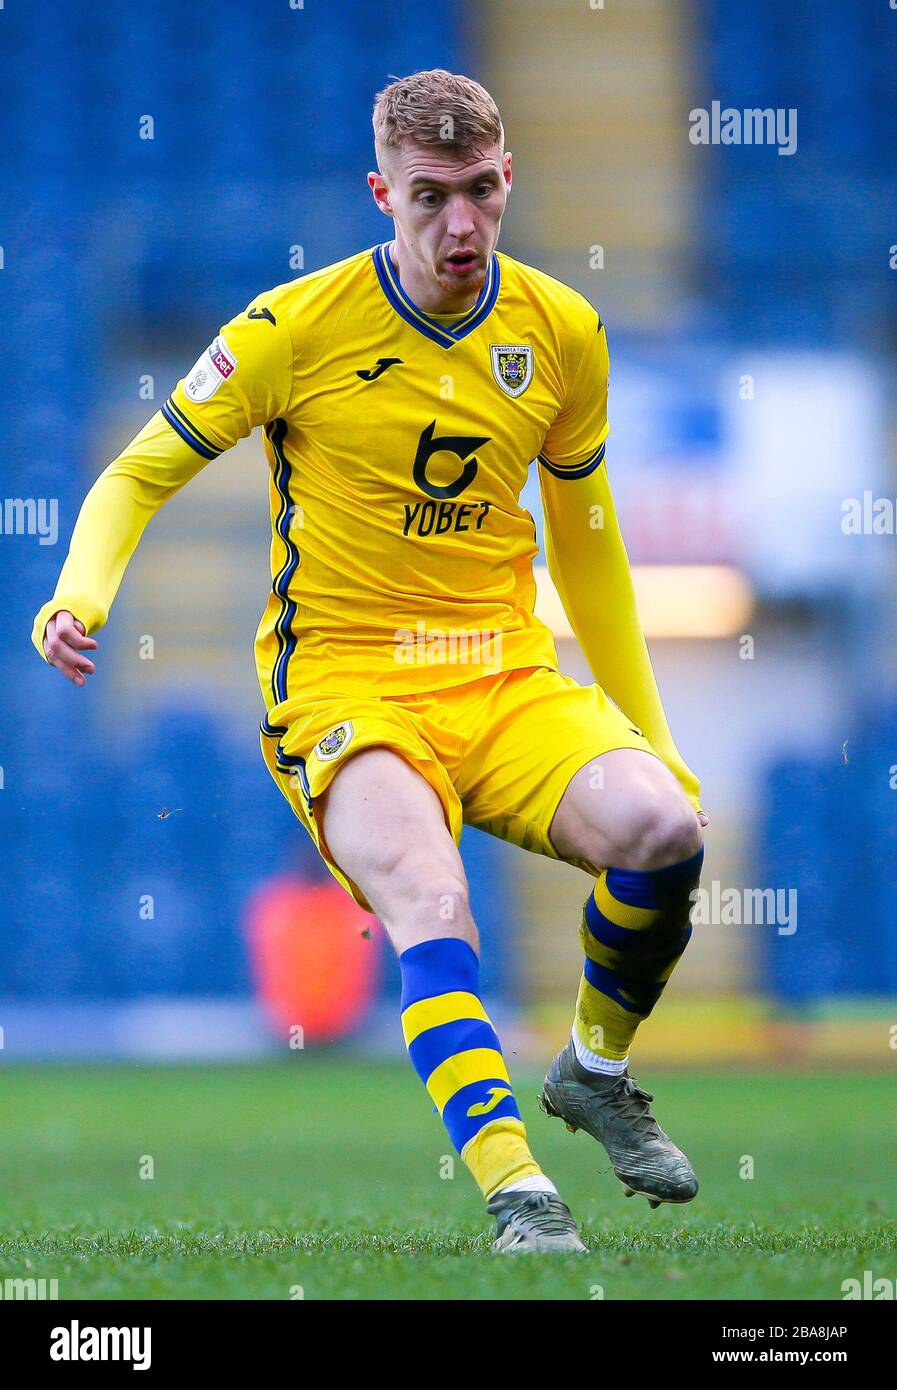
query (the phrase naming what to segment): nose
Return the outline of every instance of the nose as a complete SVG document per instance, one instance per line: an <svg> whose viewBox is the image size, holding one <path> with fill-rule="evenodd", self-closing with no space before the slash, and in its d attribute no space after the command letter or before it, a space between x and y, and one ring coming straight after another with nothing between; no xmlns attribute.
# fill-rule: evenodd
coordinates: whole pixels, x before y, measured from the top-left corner
<svg viewBox="0 0 897 1390"><path fill-rule="evenodd" d="M459 241L463 241L472 235L476 226L473 214L473 206L465 195L458 194L449 199L447 211L448 215L446 227L447 234Z"/></svg>

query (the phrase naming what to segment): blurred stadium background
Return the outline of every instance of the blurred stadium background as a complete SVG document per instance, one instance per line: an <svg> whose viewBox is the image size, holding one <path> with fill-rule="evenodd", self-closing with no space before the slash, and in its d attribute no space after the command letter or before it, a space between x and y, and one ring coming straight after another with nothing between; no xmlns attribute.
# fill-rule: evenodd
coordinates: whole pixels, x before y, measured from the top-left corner
<svg viewBox="0 0 897 1390"><path fill-rule="evenodd" d="M81 693L42 667L28 642L33 614L52 591L83 494L226 320L260 290L389 237L367 191L372 96L392 75L438 65L470 73L491 88L503 112L516 175L501 248L566 279L599 306L608 327L612 366L610 465L662 692L681 751L701 776L710 819L705 880L726 887L797 890L797 929L716 923L700 927L659 1013L639 1036L638 1063L798 1062L893 1067L891 1021L897 1021L895 541L892 534L845 534L844 499L895 498L893 380L897 345L895 12L836 0L658 0L474 3L180 3L8 4L0 15L3 130L0 176L0 397L4 499L58 499L58 541L18 533L15 508L3 502L2 599L12 662L4 690L0 842L4 847L0 990L3 1059L264 1059L300 1025L305 1043L398 1053L397 972L377 927L333 884L263 767L255 734L261 709L250 648L269 582L265 459L255 438L211 466L151 524L102 638L99 673ZM467 830L462 845L482 934L487 1001L519 1055L544 1061L565 1036L581 963L576 928L586 877ZM691 144L688 112L717 100L733 107L797 108L798 150ZM539 601L556 630L563 669L590 678L548 584ZM539 523L536 479L525 500Z"/></svg>

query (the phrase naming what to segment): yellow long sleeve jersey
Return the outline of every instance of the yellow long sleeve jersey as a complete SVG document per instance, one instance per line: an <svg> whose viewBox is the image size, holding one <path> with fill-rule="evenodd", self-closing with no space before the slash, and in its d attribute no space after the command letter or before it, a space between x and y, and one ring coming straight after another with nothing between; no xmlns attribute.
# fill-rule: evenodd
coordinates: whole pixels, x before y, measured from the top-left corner
<svg viewBox="0 0 897 1390"><path fill-rule="evenodd" d="M262 424L270 475L272 586L256 637L256 663L266 710L283 722L291 698L301 693L403 693L449 686L495 670L558 664L551 632L534 616L536 539L532 516L518 503L531 460L538 458L545 508L550 569L596 678L640 726L697 804L697 783L677 754L667 726L637 615L629 570L602 464L606 440L608 357L603 323L584 297L551 277L501 254L493 254L477 304L450 323L425 314L405 294L387 244L278 286L225 325L156 415L101 475L85 499L54 597L36 615L32 640L42 656L45 625L54 612L69 610L92 632L104 625L126 566L151 515L208 462ZM604 507L604 528L591 524L595 502ZM463 650L463 665L434 656Z"/></svg>

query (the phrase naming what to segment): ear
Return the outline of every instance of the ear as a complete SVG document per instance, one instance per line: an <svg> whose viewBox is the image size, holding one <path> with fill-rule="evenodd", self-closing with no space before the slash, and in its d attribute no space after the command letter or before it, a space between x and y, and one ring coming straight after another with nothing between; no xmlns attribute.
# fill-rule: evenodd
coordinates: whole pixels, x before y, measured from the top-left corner
<svg viewBox="0 0 897 1390"><path fill-rule="evenodd" d="M510 190L512 183L512 156L511 152L507 151L502 155L502 173L508 190Z"/></svg>
<svg viewBox="0 0 897 1390"><path fill-rule="evenodd" d="M383 175L378 171L370 171L366 177L377 207L386 215L392 217L393 213L390 203L388 185Z"/></svg>

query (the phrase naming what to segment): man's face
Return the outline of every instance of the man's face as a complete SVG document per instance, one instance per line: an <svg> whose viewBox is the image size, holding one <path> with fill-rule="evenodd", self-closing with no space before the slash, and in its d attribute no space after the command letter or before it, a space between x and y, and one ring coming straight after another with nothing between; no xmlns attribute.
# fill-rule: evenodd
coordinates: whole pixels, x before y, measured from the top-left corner
<svg viewBox="0 0 897 1390"><path fill-rule="evenodd" d="M488 263L497 241L511 183L511 155L496 145L474 154L461 152L408 144L388 154L384 174L372 173L367 177L378 206L395 220L397 245L414 267L414 281L427 286L448 305L471 303L483 286Z"/></svg>

